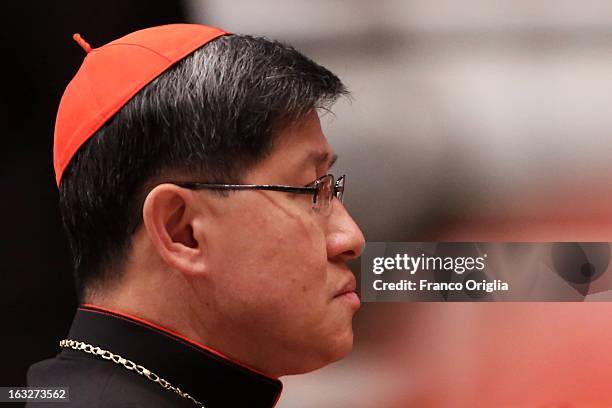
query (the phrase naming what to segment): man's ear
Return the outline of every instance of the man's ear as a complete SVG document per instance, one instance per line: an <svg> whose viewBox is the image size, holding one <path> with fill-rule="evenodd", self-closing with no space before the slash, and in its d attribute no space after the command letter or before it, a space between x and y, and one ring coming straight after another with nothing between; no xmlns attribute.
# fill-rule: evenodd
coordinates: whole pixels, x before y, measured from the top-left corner
<svg viewBox="0 0 612 408"><path fill-rule="evenodd" d="M195 205L193 192L172 184L160 184L151 190L145 200L143 207L143 220L147 235L163 260L171 267L183 273L191 275L198 275L206 272L206 262L203 238L203 234L195 234L193 228L194 220L199 214Z"/></svg>

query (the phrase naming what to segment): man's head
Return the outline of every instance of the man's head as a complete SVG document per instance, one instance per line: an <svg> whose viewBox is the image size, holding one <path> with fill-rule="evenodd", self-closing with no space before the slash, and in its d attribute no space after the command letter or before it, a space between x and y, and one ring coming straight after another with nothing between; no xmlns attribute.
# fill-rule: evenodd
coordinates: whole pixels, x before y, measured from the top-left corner
<svg viewBox="0 0 612 408"><path fill-rule="evenodd" d="M359 255L363 245L363 236L340 202L333 199L329 215L313 210L312 196L273 191L226 191L192 190L178 186L175 182L270 184L304 186L328 172L334 154L320 128L317 108L327 108L346 90L337 77L290 47L261 38L234 35L219 37L187 56L142 89L77 151L64 171L60 187L60 208L74 255L77 287L82 300L93 302L104 301L136 309L180 330L195 333L207 344L274 375L308 371L347 354L352 343L351 319L356 307L350 296L336 296L354 288L354 279L344 262Z"/></svg>

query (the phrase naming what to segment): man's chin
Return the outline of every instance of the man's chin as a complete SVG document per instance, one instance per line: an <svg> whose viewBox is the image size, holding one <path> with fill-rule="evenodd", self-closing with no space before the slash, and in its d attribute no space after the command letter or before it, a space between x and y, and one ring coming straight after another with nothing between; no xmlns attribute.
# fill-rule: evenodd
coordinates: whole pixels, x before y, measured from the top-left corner
<svg viewBox="0 0 612 408"><path fill-rule="evenodd" d="M340 337L336 337L333 342L329 343L314 356L308 361L302 359L298 365L284 375L295 375L308 373L317 370L342 359L349 355L353 347L353 333L352 328Z"/></svg>
<svg viewBox="0 0 612 408"><path fill-rule="evenodd" d="M352 328L350 324L346 331L334 340L333 344L330 345L326 350L325 356L326 356L324 365L326 365L340 360L344 358L350 354L353 348L354 337Z"/></svg>
<svg viewBox="0 0 612 408"><path fill-rule="evenodd" d="M353 347L354 340L354 336L352 326L348 331L347 338L343 342L343 346L342 346L338 356L338 360L343 358L347 356L352 351Z"/></svg>

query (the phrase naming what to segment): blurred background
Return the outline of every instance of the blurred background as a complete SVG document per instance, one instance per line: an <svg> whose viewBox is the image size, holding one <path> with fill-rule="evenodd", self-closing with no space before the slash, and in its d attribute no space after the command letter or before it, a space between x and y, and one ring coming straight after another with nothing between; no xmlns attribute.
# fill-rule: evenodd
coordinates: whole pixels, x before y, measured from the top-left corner
<svg viewBox="0 0 612 408"><path fill-rule="evenodd" d="M25 385L25 369L33 362L57 353L56 342L67 332L76 304L70 276L69 254L60 227L52 164L53 119L64 88L81 63L84 53L70 38L78 31L95 47L135 30L154 25L186 21L220 26L232 32L264 35L290 43L337 74L352 91L352 101L340 101L323 121L325 132L340 156L337 173L348 173L346 204L370 241L612 241L612 187L608 182L612 168L612 2L597 0L569 1L404 0L262 1L187 0L170 2L130 1L80 2L69 0L58 2L10 2L2 27L3 77L2 118L5 154L0 167L0 212L3 216L2 263L2 317L5 327L1 350L0 385ZM612 305L604 303L475 304L444 303L385 304L364 304L356 319L355 351L349 358L311 374L284 378L285 389L278 407L361 407L612 407L612 354L608 351L612 342Z"/></svg>

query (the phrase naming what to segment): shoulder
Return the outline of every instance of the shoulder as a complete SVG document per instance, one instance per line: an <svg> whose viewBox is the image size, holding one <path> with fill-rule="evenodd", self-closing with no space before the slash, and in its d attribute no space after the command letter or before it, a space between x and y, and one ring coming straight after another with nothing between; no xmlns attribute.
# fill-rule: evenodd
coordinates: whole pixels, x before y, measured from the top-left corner
<svg viewBox="0 0 612 408"><path fill-rule="evenodd" d="M31 366L28 372L28 386L56 386L69 387L69 403L57 403L58 407L71 408L83 407L92 408L141 408L154 406L162 408L169 407L193 406L193 404L169 390L164 389L158 384L118 364L71 350L65 350L56 357L39 362Z"/></svg>

